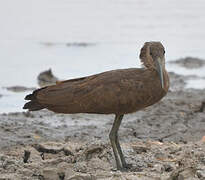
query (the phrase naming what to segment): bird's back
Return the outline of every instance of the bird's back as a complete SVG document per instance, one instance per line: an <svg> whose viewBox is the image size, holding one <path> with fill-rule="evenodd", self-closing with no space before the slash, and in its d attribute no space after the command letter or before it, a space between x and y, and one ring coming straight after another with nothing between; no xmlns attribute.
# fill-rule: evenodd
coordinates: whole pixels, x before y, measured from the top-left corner
<svg viewBox="0 0 205 180"><path fill-rule="evenodd" d="M27 103L24 107L25 109L36 110L46 108L55 112L64 113L88 113L111 114L111 113L118 114L124 114L134 112L138 110L153 104L161 99L166 94L166 90L161 88L159 78L156 71L151 71L147 69L141 68L132 68L128 69L125 69L109 71L91 76L63 81L54 86L50 86L34 91L33 94L27 96L26 99L31 101Z"/></svg>

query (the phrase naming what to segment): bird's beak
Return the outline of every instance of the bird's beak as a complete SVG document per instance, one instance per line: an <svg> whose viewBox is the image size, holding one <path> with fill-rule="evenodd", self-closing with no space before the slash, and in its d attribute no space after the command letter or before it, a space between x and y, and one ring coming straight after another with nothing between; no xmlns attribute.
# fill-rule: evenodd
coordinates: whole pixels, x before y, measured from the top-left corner
<svg viewBox="0 0 205 180"><path fill-rule="evenodd" d="M159 76L162 89L164 89L164 84L163 71L161 61L162 63L161 58L157 58L156 61L156 66L157 70L156 68L157 71Z"/></svg>

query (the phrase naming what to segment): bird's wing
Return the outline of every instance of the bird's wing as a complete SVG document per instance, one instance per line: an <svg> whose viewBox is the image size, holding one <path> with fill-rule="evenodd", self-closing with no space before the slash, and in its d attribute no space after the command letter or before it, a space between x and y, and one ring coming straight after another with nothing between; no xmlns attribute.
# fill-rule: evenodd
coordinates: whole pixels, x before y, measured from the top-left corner
<svg viewBox="0 0 205 180"><path fill-rule="evenodd" d="M69 102L72 103L76 97L80 95L80 93L83 94L90 89L87 82L88 82L95 78L97 76L95 75L92 76L84 77L81 78L71 79L64 81L57 82L57 84L52 86L48 86L39 91L36 97L39 102L43 104L54 105L64 105Z"/></svg>
<svg viewBox="0 0 205 180"><path fill-rule="evenodd" d="M144 71L141 69L136 69L132 69L116 70L106 72L91 76L76 79L72 79L58 83L57 85L51 86L38 90L35 97L37 102L45 108L52 110L56 112L71 113L86 113L112 113L124 110L127 111L126 108L129 107L134 106L134 98L141 93L141 84L142 84L140 76Z"/></svg>

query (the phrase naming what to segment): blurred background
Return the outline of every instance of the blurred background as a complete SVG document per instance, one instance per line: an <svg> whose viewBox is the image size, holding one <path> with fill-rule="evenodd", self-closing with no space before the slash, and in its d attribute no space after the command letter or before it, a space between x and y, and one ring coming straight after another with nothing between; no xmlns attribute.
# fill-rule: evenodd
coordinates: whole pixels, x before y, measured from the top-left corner
<svg viewBox="0 0 205 180"><path fill-rule="evenodd" d="M51 68L54 74L61 79L66 79L89 75L100 72L113 69L133 67L140 67L139 54L140 49L145 41L161 41L166 49L166 53L167 69L176 73L186 75L197 75L199 79L187 82L187 88L205 88L205 68L203 67L196 69L187 69L168 62L188 56L205 59L205 49L204 45L205 37L205 0L199 0L123 0L26 0L7 0L5 1L0 1L0 86L0 113L7 112L23 111L24 97L28 92L14 93L4 88L17 85L29 87L38 87L36 78L40 72Z"/></svg>

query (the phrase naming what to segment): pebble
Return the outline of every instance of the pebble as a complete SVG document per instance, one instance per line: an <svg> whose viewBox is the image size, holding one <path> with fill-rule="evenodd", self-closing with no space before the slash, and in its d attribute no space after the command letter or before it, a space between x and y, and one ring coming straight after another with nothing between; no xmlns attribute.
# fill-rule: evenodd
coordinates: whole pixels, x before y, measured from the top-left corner
<svg viewBox="0 0 205 180"><path fill-rule="evenodd" d="M199 178L204 180L205 178L205 170L197 170L196 174Z"/></svg>
<svg viewBox="0 0 205 180"><path fill-rule="evenodd" d="M44 179L47 180L58 180L59 178L57 171L57 169L53 168L44 168L42 174Z"/></svg>

